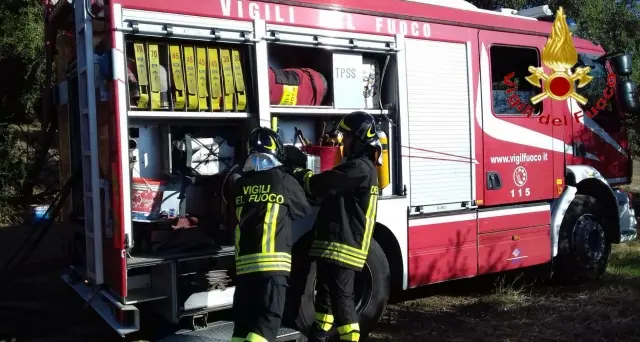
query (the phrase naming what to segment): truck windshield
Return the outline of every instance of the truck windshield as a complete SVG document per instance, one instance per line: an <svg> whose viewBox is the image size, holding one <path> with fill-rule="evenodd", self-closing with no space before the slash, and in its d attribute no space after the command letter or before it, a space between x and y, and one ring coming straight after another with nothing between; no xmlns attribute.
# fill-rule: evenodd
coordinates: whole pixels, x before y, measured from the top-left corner
<svg viewBox="0 0 640 342"><path fill-rule="evenodd" d="M582 88L576 88L577 93L587 98L588 102L584 105L579 104L582 109L585 110L595 105L602 96L607 86L607 79L608 73L604 63L597 61L597 57L580 53L579 56L579 61L576 67L582 67L586 65L591 67L590 76L593 77L592 81ZM611 98L606 107L603 111L609 112L613 112L613 103L614 98Z"/></svg>

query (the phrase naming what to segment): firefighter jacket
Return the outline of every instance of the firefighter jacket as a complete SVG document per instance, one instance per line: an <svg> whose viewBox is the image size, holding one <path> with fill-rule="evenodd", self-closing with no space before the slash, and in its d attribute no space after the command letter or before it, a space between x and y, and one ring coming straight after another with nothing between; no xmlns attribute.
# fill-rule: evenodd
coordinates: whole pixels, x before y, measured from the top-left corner
<svg viewBox="0 0 640 342"><path fill-rule="evenodd" d="M233 191L238 221L235 233L236 275L240 275L259 272L271 275L289 275L291 268L292 228L292 220L301 219L309 213L310 207L303 189L293 176L284 171L284 167L280 166L264 171L250 171L244 174L234 185Z"/></svg>
<svg viewBox="0 0 640 342"><path fill-rule="evenodd" d="M331 170L315 175L308 170L301 178L306 192L313 196L324 197L314 225L315 237L310 250L310 256L319 258L355 270L361 270L365 263L367 257L376 219L378 192L378 182L376 169L372 161L364 156L348 160Z"/></svg>

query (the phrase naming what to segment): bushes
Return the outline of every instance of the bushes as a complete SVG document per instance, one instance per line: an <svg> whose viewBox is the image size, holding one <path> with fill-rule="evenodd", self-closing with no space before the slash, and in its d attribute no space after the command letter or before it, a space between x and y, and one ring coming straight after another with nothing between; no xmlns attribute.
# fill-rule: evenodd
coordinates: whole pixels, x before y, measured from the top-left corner
<svg viewBox="0 0 640 342"><path fill-rule="evenodd" d="M17 131L11 126L4 123L0 123L0 227L10 224L15 223L20 213L15 200L26 176L26 159L18 153L24 149L20 147L20 142L18 138Z"/></svg>

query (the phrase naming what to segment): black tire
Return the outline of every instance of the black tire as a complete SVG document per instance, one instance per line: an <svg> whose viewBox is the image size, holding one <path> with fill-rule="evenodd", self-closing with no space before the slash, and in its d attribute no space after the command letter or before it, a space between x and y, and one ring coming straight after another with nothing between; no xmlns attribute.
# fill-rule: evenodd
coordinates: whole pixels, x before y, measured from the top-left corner
<svg viewBox="0 0 640 342"><path fill-rule="evenodd" d="M372 240L367 260L362 272L356 273L356 277L354 289L356 306L361 332L361 339L365 339L377 326L387 306L391 287L390 280L390 273L388 261L382 249L376 241ZM294 248L292 258L293 262L290 287L288 293L284 320L307 336L314 321L314 291L316 276L315 262L311 262L307 255L310 243L310 237L298 243Z"/></svg>
<svg viewBox="0 0 640 342"><path fill-rule="evenodd" d="M604 217L604 207L593 197L587 195L577 194L566 212L559 231L558 248L558 254L553 261L554 279L566 283L577 283L602 278L606 270L611 252L611 243L606 236L607 223Z"/></svg>

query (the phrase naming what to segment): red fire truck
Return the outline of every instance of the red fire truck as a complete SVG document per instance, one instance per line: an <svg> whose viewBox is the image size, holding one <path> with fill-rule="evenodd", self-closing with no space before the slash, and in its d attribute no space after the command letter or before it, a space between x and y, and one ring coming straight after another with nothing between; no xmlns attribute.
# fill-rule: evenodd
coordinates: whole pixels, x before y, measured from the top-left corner
<svg viewBox="0 0 640 342"><path fill-rule="evenodd" d="M179 330L176 335L228 339L232 324L225 315L232 306L234 269L234 210L226 194L243 157L243 139L253 126L272 126L287 144L302 145L309 154L309 167L320 171L336 163L339 147L320 141L342 115L361 109L380 119L381 137L386 140L375 229L366 265L356 282L356 304L364 336L376 327L391 293L439 282L547 264L555 276L579 282L603 276L612 245L636 238L636 221L629 195L616 187L631 182L632 162L623 120L637 111L628 53L606 51L595 42L574 38L575 67L590 67L591 82L577 92L589 102L545 98L526 114L508 101L511 93L528 100L541 90L527 83L529 65L550 74L540 57L551 31L553 15L546 6L525 10L484 11L462 0L431 1L295 0L182 0L111 0L96 2L63 0L48 3L47 21L49 46L55 49L55 98L60 126L61 171L64 180L80 178L64 207L64 217L76 231L74 261L64 279L121 336L140 330L140 311L154 312L173 324L189 322L191 329ZM306 253L314 214L294 225L292 277L281 340L298 338L312 324L315 270ZM616 92L605 105L597 102L605 92Z"/></svg>

